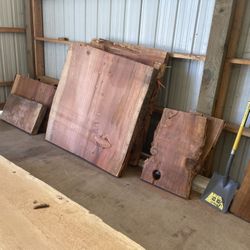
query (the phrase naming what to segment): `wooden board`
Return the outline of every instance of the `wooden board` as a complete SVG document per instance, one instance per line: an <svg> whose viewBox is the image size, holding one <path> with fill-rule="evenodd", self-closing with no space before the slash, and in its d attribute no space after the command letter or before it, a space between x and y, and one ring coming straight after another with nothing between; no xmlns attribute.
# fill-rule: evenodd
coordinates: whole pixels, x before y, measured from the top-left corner
<svg viewBox="0 0 250 250"><path fill-rule="evenodd" d="M66 61L56 94L53 102L46 134L46 139L51 142L73 153L82 157L90 162L116 176L120 174L122 169L127 163L126 155L128 155L131 147L131 142L142 105L150 85L152 76L154 71L152 67L118 56L103 51L86 45L75 43L70 47Z"/></svg>
<svg viewBox="0 0 250 250"><path fill-rule="evenodd" d="M93 39L91 42L91 46L101 49L114 54L122 56L153 67L160 68L161 65L167 63L168 59L168 52L166 51L161 50L153 48L148 48L131 44L124 43L114 42L108 40L100 39Z"/></svg>
<svg viewBox="0 0 250 250"><path fill-rule="evenodd" d="M189 113L168 109L164 109L161 120L155 132L151 150L152 155L145 163L142 173L141 178L146 181L180 196L185 198L189 198L193 178L197 173L197 169L205 142L207 119L199 115L193 113ZM154 178L154 172L158 170L161 174L160 179Z"/></svg>
<svg viewBox="0 0 250 250"><path fill-rule="evenodd" d="M34 80L22 75L17 74L11 91L11 94L16 95L35 101L44 105L45 106L50 107L52 103L53 99L56 89L56 87L39 81L38 80Z"/></svg>
<svg viewBox="0 0 250 250"><path fill-rule="evenodd" d="M87 210L43 182L30 175L29 173L18 167L0 155L0 174L1 178L0 187L0 202L1 206L0 221L0 249L101 249L143 249L143 248L125 236L104 223L101 219L92 214ZM34 209L34 207L41 204L49 204L48 208Z"/></svg>
<svg viewBox="0 0 250 250"><path fill-rule="evenodd" d="M236 194L232 204L230 210L233 214L249 222L250 222L250 160L247 168L243 181L239 190Z"/></svg>
<svg viewBox="0 0 250 250"><path fill-rule="evenodd" d="M7 99L6 103L4 107L3 112L1 116L1 119L21 129L30 134L36 134L38 131L46 112L46 107L39 103L25 99L25 98L13 95L10 95Z"/></svg>
<svg viewBox="0 0 250 250"><path fill-rule="evenodd" d="M93 39L90 45L105 51L131 59L137 61L156 68L156 74L157 74L153 80L153 85L148 96L148 100L144 101L143 110L139 119L138 128L137 126L136 131L135 139L129 159L129 163L135 166L139 164L141 152L146 139L155 102L159 88L159 85L164 82L165 72L166 66L168 62L169 56L168 52L161 50L153 48L148 48L131 44L124 43L114 42L108 40L100 39Z"/></svg>
<svg viewBox="0 0 250 250"><path fill-rule="evenodd" d="M207 125L206 142L203 151L202 156L200 162L200 168L199 172L203 175L205 176L209 176L212 174L213 166L210 161L206 162L208 159L211 152L216 145L221 134L224 128L225 124L226 123L222 120L214 117L207 117Z"/></svg>

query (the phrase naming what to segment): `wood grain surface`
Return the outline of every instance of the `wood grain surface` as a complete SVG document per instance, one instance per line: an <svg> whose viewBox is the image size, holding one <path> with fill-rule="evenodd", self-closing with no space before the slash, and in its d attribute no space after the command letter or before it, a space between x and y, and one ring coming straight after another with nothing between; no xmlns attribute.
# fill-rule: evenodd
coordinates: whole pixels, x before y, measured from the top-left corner
<svg viewBox="0 0 250 250"><path fill-rule="evenodd" d="M169 109L164 109L161 120L155 132L151 150L152 156L147 160L145 162L141 178L146 181L171 192L177 195L185 198L189 198L193 179L196 174L199 161L201 157L203 148L205 143L207 119L206 118L196 114L183 112ZM160 179L155 174L156 170L160 172Z"/></svg>
<svg viewBox="0 0 250 250"><path fill-rule="evenodd" d="M39 103L14 95L10 95L7 99L6 103L4 107L2 115L1 114L1 119L21 129L30 134L35 134L37 133L45 115L46 111L46 107Z"/></svg>
<svg viewBox="0 0 250 250"><path fill-rule="evenodd" d="M129 157L129 163L135 166L139 164L140 159L143 146L146 140L151 118L155 104L156 97L161 84L163 84L165 73L166 66L168 62L169 56L168 52L161 50L153 48L148 48L131 44L124 43L114 42L108 40L100 39L93 39L90 45L113 54L122 56L142 63L156 68L154 77L152 79L152 83L145 101L144 102L139 120L138 127L136 128L136 132L132 149L131 153Z"/></svg>
<svg viewBox="0 0 250 250"><path fill-rule="evenodd" d="M249 222L250 222L250 162L249 160L248 166L246 170L245 175L243 181L239 190L236 194L231 206L230 211L235 215Z"/></svg>
<svg viewBox="0 0 250 250"><path fill-rule="evenodd" d="M81 249L144 249L134 242L124 235L113 229L83 207L74 202L62 194L43 182L39 180L1 156L0 157L0 174L1 178L0 187L0 202L1 206L0 221L0 249L52 249L56 250ZM43 208L35 209L33 208L41 206L42 204L48 204Z"/></svg>
<svg viewBox="0 0 250 250"><path fill-rule="evenodd" d="M117 56L86 45L75 43L70 47L59 85L53 102L46 134L46 139L51 142L85 159L115 176L119 176L126 163L125 159L131 148L131 142L142 105L148 90L154 70L150 67L123 57Z"/></svg>
<svg viewBox="0 0 250 250"><path fill-rule="evenodd" d="M37 80L31 79L25 76L17 74L11 91L11 94L19 96L35 101L44 105L45 106L50 107L52 103L56 88L55 86L47 84Z"/></svg>

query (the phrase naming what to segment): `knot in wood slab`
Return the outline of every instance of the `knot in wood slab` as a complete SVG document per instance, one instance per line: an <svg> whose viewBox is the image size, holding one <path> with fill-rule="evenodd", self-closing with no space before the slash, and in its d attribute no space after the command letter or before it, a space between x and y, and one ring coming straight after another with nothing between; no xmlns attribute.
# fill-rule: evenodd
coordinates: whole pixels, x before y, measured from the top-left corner
<svg viewBox="0 0 250 250"><path fill-rule="evenodd" d="M94 138L98 146L102 147L103 148L111 148L112 145L111 144L106 136L100 135L102 136L96 135Z"/></svg>

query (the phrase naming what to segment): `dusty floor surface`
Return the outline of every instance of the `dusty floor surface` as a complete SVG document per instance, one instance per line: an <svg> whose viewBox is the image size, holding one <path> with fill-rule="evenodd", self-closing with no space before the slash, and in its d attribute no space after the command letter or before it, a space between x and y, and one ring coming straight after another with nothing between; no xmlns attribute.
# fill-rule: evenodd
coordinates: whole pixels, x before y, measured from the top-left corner
<svg viewBox="0 0 250 250"><path fill-rule="evenodd" d="M44 134L31 136L5 123L0 120L0 154L31 173L31 174L52 186L86 208L99 217L107 224L126 235L147 249L231 249L235 250L242 249L249 249L250 243L250 224L230 214L224 215L203 203L199 201L199 197L193 193L191 200L187 201L150 185L140 180L141 169L129 167L123 172L122 178L116 178L95 167L83 160L45 141Z"/></svg>

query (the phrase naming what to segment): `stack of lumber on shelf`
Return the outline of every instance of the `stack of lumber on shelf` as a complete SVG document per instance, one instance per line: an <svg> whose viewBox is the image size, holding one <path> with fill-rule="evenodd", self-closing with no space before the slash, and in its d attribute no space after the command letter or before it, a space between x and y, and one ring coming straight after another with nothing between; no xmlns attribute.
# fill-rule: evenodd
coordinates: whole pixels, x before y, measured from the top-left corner
<svg viewBox="0 0 250 250"><path fill-rule="evenodd" d="M97 249L143 249L142 247L131 240L124 235L113 229L97 217L84 208L43 182L39 180L1 156L0 157L0 174L1 178L0 187L0 202L1 206L0 221L0 249Z"/></svg>
<svg viewBox="0 0 250 250"><path fill-rule="evenodd" d="M189 198L193 180L198 173L202 171L204 164L204 162L215 145L223 129L224 121L222 120L211 117L205 117L197 113L189 113L168 109L164 109L163 114L154 135L151 151L152 156L147 160L145 162L141 178L146 181L180 196L184 198Z"/></svg>
<svg viewBox="0 0 250 250"><path fill-rule="evenodd" d="M46 139L51 142L85 159L115 176L119 176L127 162L135 136L135 132L140 115L142 106L150 91L155 72L153 67L119 56L101 50L90 46L78 43L73 43L69 49L67 57L62 74L52 106L46 133Z"/></svg>
<svg viewBox="0 0 250 250"><path fill-rule="evenodd" d="M169 54L165 51L157 49L151 48L147 48L135 45L124 43L113 42L108 40L100 39L93 39L91 42L91 46L98 48L113 54L122 56L136 61L155 68L156 74L152 80L153 84L151 89L149 90L150 94L147 95L148 100L145 100L142 109L138 124L135 132L136 136L132 149L129 161L131 165L138 165L143 146L146 140L146 138L149 127L152 114L155 104L155 98L160 85L163 83L165 75L165 71L169 58Z"/></svg>
<svg viewBox="0 0 250 250"><path fill-rule="evenodd" d="M243 181L239 190L236 194L232 204L231 207L230 211L235 215L249 222L250 222L250 161L249 161Z"/></svg>
<svg viewBox="0 0 250 250"><path fill-rule="evenodd" d="M49 85L36 80L31 79L25 76L17 74L15 78L11 92L11 94L8 98L5 106L3 110L3 114L1 118L5 121L23 130L28 133L33 134L38 133L40 126L46 127L46 122L49 112L53 99L56 90L54 86Z"/></svg>

